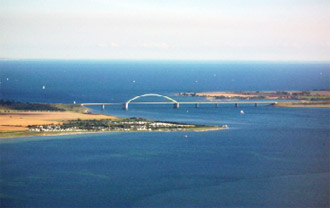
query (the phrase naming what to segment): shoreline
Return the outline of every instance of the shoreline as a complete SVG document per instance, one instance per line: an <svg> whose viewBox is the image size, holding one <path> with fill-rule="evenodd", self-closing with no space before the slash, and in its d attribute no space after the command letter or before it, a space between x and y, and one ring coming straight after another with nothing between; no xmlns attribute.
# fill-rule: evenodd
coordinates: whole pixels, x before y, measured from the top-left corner
<svg viewBox="0 0 330 208"><path fill-rule="evenodd" d="M179 96L202 97L208 100L238 100L242 101L249 100L253 101L254 100L275 100L281 102L281 100L288 102L288 100L306 102L325 102L330 105L330 89L325 89L323 90L308 90L304 91L298 90L271 91L220 91L198 92L183 92L177 93L174 95ZM314 107L319 107L318 105Z"/></svg>
<svg viewBox="0 0 330 208"><path fill-rule="evenodd" d="M165 126L147 130L143 129L103 129L97 130L85 129L69 130L61 129L42 131L38 131L37 127L53 125L59 126L72 122L70 121L86 122L90 124L96 121L108 120L116 123L121 122L125 123L134 122L129 118L116 118L118 117L102 114L88 114L68 112L38 111L19 111L12 112L0 113L0 139L40 136L51 136L74 135L82 134L103 133L148 132L202 132L228 129L228 126L214 126L190 124L171 124L174 125L187 125L184 127L179 127L172 129ZM37 131L31 130L31 126L37 130Z"/></svg>
<svg viewBox="0 0 330 208"><path fill-rule="evenodd" d="M161 133L168 132L166 133L185 132L201 132L216 131L228 129L230 127L219 127L217 128L204 129L196 130L177 130L173 131L165 130L145 131L97 131L87 131L67 132L46 132L48 133L43 132L39 132L33 135L23 135L25 134L19 135L11 135L4 137L0 135L0 140L7 139L17 138L28 137L50 136L62 136L71 135L90 134L94 134L113 133ZM29 133L32 131L26 131L24 132L19 132L22 133ZM6 133L16 133L14 132L3 132Z"/></svg>
<svg viewBox="0 0 330 208"><path fill-rule="evenodd" d="M296 108L329 108L330 106L330 105L323 105L325 106L317 105L298 105L292 106L288 105L285 105L281 106L274 106L277 107L281 107Z"/></svg>
<svg viewBox="0 0 330 208"><path fill-rule="evenodd" d="M330 106L330 100L329 102L321 101L302 101L298 102L278 102L270 106L279 107L287 107L291 108L296 107L300 108L311 107L318 108L322 107L329 108Z"/></svg>

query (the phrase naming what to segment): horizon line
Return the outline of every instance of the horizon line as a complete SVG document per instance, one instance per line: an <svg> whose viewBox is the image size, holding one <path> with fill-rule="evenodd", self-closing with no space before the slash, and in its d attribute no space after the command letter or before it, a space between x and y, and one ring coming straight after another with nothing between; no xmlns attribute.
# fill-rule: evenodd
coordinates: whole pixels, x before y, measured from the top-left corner
<svg viewBox="0 0 330 208"><path fill-rule="evenodd" d="M69 59L61 58L1 58L0 56L0 61L138 61L136 62L143 61L165 61L174 62L172 61L179 62L330 62L330 60L270 60L265 60L245 59L110 59L112 58L106 59L97 59L89 58L91 59L85 58L73 58Z"/></svg>

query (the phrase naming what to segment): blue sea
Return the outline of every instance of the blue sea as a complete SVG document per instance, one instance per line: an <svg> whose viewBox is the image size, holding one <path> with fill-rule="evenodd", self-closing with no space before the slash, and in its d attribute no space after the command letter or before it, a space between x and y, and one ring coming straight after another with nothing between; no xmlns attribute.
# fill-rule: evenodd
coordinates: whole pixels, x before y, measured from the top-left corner
<svg viewBox="0 0 330 208"><path fill-rule="evenodd" d="M329 198L330 166L330 108L282 108L263 105L242 104L236 109L234 105L224 104L217 108L213 105L202 105L198 109L191 105L182 105L178 110L168 105L130 105L127 111L122 110L122 106L106 106L104 111L98 106L91 107L93 112L125 117L137 116L151 119L215 125L229 125L229 130L202 132L103 133L79 135L13 138L0 140L0 203L1 207L34 206L130 206L138 207L167 206L330 206ZM179 92L274 90L330 89L330 72L329 63L283 62L263 62L169 61L46 61L30 60L28 61L0 61L0 99L30 102L67 103L102 102L124 102L135 96L147 93L155 93L169 96L180 101L204 100L202 98L174 96ZM242 109L246 114L239 114ZM149 97L153 100L162 99Z"/></svg>

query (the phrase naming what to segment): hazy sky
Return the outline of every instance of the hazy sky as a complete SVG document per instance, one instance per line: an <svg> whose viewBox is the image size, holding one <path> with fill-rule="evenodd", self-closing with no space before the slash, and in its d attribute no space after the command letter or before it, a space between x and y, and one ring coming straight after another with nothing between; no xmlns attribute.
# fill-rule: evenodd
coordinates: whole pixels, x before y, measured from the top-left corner
<svg viewBox="0 0 330 208"><path fill-rule="evenodd" d="M70 0L0 0L0 58L94 59L187 59L210 60L330 60L330 0L324 0Z"/></svg>

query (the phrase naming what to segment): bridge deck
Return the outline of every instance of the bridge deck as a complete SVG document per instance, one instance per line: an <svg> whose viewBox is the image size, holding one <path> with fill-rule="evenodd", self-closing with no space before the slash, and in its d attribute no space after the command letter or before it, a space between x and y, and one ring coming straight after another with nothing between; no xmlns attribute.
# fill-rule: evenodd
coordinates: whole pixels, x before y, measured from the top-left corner
<svg viewBox="0 0 330 208"><path fill-rule="evenodd" d="M244 102L240 101L234 102L235 101L227 102L215 102L209 101L211 102L206 101L198 102L178 102L180 101L176 102L180 104L272 104L276 102L272 101L258 101L256 102L252 101L248 101ZM176 104L173 102L131 102L129 103L130 105L135 104ZM81 103L81 105L118 105L123 105L126 103Z"/></svg>
<svg viewBox="0 0 330 208"><path fill-rule="evenodd" d="M129 105L146 104L144 105L157 104L170 104L174 105L174 108L179 108L180 105L187 104L195 104L198 108L200 104L216 104L217 108L219 104L235 104L236 108L240 104L254 104L257 108L258 104L272 104L276 102L270 101L233 101L229 102L209 101L191 101L187 102L183 101L181 102L173 99L167 96L162 95L158 94L142 94L144 95L137 96L125 102L119 103L82 103L79 105L86 106L93 106L99 105L97 106L102 106L103 111L104 110L106 105L122 105L123 109L127 110ZM131 102L139 98L144 97L151 97L162 97L168 100L169 101L163 102L155 102L157 101L151 102Z"/></svg>

